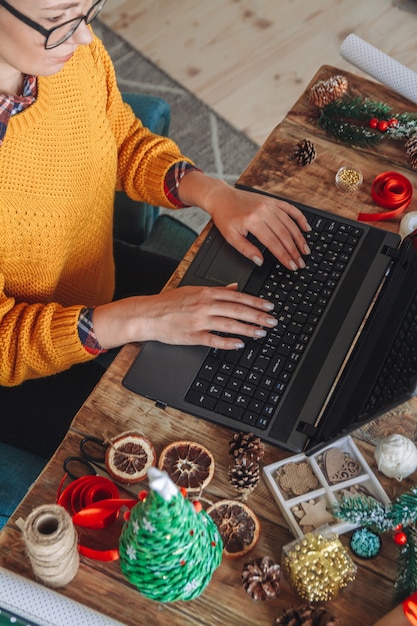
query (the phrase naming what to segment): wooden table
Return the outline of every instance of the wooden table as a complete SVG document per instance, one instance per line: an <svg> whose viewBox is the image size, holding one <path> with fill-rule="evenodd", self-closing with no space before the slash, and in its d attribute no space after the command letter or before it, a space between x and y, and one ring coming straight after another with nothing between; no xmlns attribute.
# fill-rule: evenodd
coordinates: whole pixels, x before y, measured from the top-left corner
<svg viewBox="0 0 417 626"><path fill-rule="evenodd" d="M203 594L195 601L161 604L146 599L123 578L117 561L106 563L83 558L75 579L59 592L129 625L145 624L208 625L272 625L284 607L302 604L283 579L280 598L270 602L255 602L246 595L241 585L242 565L251 557L269 555L280 562L282 546L294 540L263 478L260 484L247 501L260 518L262 530L259 542L251 554L236 560L223 560ZM0 565L29 578L33 576L16 520L26 517L35 506L54 502L62 475L63 460L69 455L76 454L81 435L112 436L129 429L139 430L150 437L158 454L167 443L182 438L198 441L213 451L216 463L215 477L202 496L209 501L237 497L228 481L227 472L230 461L227 445L233 432L169 408L164 410L122 387L121 380L138 352L139 345L127 345L121 352L75 417L64 441L0 535ZM275 130L239 179L240 183L276 193L356 218L360 206L375 210L370 194L371 182L379 172L393 169L403 173L416 183L417 175L407 166L403 147L387 142L374 151L354 150L334 143L322 133L308 115L307 96L311 85L338 72L336 68L326 66L321 68L287 117ZM340 617L344 626L368 626L391 608L398 549L390 537L385 537L381 554L374 560L358 562L357 578L340 598L327 604L329 612ZM386 101L399 111L409 110L412 105L383 87L346 73L353 91ZM365 183L357 193L350 195L339 193L334 184L335 171L344 163L361 167ZM372 446L359 441L358 445L389 495L393 498L413 485L413 476L399 483L385 477L377 470ZM307 137L315 143L318 156L311 166L301 167L288 159L296 142ZM186 256L167 288L175 287L199 245L200 238ZM119 530L116 525L107 531L94 531L97 541L114 545ZM264 463L268 464L287 457L289 453L267 445ZM382 223L383 228L397 230L398 223ZM416 209L415 199L408 210Z"/></svg>

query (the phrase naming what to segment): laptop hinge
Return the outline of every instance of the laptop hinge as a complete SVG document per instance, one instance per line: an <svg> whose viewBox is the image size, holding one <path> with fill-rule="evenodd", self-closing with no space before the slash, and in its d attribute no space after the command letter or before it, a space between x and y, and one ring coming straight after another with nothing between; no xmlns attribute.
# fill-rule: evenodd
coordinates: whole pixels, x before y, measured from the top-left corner
<svg viewBox="0 0 417 626"><path fill-rule="evenodd" d="M297 431L298 431L306 435L310 438L314 438L317 432L317 427L313 424L307 423L309 422L303 422L301 420L297 426Z"/></svg>
<svg viewBox="0 0 417 626"><path fill-rule="evenodd" d="M397 248L390 247L388 246L384 246L382 250L382 253L386 255L395 260L397 260L402 252Z"/></svg>

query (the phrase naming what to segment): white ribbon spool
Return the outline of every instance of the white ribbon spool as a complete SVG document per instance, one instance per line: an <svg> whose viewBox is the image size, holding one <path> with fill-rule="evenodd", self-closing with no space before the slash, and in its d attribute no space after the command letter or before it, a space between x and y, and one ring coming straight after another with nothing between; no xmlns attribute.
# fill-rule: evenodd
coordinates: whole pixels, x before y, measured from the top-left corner
<svg viewBox="0 0 417 626"><path fill-rule="evenodd" d="M402 219L400 223L400 227L399 232L400 236L403 238L417 229L417 211L413 211L406 214Z"/></svg>
<svg viewBox="0 0 417 626"><path fill-rule="evenodd" d="M378 469L385 475L391 478L395 478L399 481L413 473L417 468L417 450L416 446L412 440L400 434L393 434L381 440L377 443L374 455L378 465Z"/></svg>

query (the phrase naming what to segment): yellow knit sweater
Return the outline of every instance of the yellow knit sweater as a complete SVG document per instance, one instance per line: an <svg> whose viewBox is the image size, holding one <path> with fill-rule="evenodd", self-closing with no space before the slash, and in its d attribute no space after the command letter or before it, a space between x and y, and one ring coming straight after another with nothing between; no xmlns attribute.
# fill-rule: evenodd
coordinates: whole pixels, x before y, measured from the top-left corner
<svg viewBox="0 0 417 626"><path fill-rule="evenodd" d="M38 79L38 97L35 104L11 118L0 152L0 385L16 385L27 379L50 375L92 358L80 343L77 327L80 308L111 302L114 289L114 268L112 247L113 202L115 188L122 188L134 199L171 207L163 191L164 176L173 163L184 159L175 143L168 139L153 135L135 118L130 108L123 103L117 86L112 64L100 41L95 38L91 45L79 47L70 62L55 76Z"/></svg>

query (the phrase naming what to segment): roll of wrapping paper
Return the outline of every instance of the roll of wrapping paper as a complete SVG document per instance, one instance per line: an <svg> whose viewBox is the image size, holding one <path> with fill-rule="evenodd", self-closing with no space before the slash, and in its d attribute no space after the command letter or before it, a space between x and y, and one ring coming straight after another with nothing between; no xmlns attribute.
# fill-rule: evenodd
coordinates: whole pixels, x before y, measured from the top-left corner
<svg viewBox="0 0 417 626"><path fill-rule="evenodd" d="M417 104L417 74L402 64L354 34L351 34L346 37L341 46L340 51L341 56L360 69L392 89L397 93L407 98L412 102Z"/></svg>

